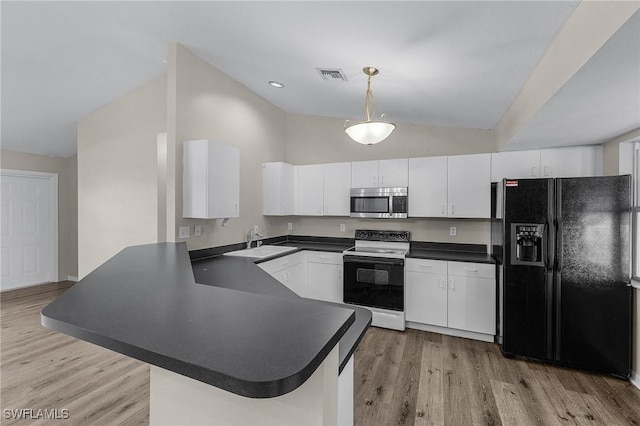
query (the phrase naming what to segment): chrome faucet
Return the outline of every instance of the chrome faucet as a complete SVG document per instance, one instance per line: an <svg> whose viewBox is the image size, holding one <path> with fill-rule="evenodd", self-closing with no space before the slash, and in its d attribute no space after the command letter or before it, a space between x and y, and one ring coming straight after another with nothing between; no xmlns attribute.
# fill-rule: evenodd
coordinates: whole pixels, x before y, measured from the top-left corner
<svg viewBox="0 0 640 426"><path fill-rule="evenodd" d="M256 247L260 247L262 243L261 238L265 237L253 228L251 228L248 232L246 236L247 249L251 248L252 243L255 239L256 243Z"/></svg>

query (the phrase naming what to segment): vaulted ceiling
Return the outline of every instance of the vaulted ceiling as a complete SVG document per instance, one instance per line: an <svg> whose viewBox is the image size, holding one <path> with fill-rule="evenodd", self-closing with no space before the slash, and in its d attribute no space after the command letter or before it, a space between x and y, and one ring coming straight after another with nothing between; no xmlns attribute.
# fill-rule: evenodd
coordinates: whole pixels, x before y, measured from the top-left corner
<svg viewBox="0 0 640 426"><path fill-rule="evenodd" d="M371 81L379 113L386 112L391 121L439 126L491 129L495 128L579 2L575 1L540 1L522 2L486 1L274 2L270 1L206 2L2 2L2 88L2 149L68 157L76 152L75 121L165 72L167 44L175 40L286 112L355 119L362 119L366 76L361 72L363 66L376 66L381 72ZM640 126L640 13L634 15L512 140L510 149L541 146L599 143ZM341 69L348 81L323 81L317 68ZM286 85L280 90L266 84L273 79Z"/></svg>

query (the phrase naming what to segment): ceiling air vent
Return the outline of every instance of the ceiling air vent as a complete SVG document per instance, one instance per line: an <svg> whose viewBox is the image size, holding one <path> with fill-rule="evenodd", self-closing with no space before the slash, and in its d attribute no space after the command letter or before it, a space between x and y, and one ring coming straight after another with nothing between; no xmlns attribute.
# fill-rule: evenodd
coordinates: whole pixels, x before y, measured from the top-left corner
<svg viewBox="0 0 640 426"><path fill-rule="evenodd" d="M347 81L347 77L343 73L341 69L327 69L317 68L317 69L324 81Z"/></svg>

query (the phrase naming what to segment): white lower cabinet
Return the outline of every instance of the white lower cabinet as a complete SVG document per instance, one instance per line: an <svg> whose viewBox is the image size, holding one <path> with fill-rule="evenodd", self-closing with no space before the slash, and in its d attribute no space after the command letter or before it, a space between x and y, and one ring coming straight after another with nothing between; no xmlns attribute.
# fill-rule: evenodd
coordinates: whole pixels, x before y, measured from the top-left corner
<svg viewBox="0 0 640 426"><path fill-rule="evenodd" d="M406 278L406 291L405 295L406 305L406 320L416 323L490 335L495 335L496 313L496 297L495 266L491 264L415 259L407 259L405 268Z"/></svg>
<svg viewBox="0 0 640 426"><path fill-rule="evenodd" d="M447 301L448 297L447 282L447 262L435 260L406 259L405 268L405 320L409 321L447 327Z"/></svg>
<svg viewBox="0 0 640 426"><path fill-rule="evenodd" d="M343 264L342 253L318 252L311 251L307 253L307 297L313 299L339 303L343 303Z"/></svg>
<svg viewBox="0 0 640 426"><path fill-rule="evenodd" d="M297 294L302 297L307 297L306 255L305 251L300 251L287 256L260 263L258 266Z"/></svg>

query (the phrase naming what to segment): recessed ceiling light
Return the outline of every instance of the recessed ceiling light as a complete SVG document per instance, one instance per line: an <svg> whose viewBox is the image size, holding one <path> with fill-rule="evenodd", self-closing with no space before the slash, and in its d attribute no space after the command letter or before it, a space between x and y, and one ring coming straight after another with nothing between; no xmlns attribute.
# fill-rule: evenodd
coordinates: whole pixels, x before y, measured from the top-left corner
<svg viewBox="0 0 640 426"><path fill-rule="evenodd" d="M276 81L269 81L269 85L276 88L284 88L284 84L281 83Z"/></svg>

